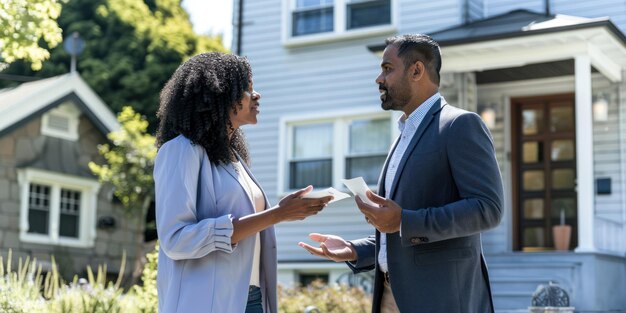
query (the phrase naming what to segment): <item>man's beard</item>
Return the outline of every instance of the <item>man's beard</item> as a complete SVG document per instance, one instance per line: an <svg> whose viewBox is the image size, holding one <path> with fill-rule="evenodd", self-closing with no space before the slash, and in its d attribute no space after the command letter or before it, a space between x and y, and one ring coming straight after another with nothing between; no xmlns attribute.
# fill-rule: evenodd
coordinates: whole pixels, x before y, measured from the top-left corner
<svg viewBox="0 0 626 313"><path fill-rule="evenodd" d="M409 97L406 96L400 92L398 92L394 89L389 89L380 84L379 89L386 90L385 99L381 99L381 108L384 110L401 110L407 105L409 101Z"/></svg>

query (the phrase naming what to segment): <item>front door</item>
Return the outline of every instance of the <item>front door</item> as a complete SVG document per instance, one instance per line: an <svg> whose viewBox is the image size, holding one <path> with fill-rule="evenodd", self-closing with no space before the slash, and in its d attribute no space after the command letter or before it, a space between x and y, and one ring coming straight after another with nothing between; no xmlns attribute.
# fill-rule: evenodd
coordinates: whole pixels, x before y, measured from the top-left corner
<svg viewBox="0 0 626 313"><path fill-rule="evenodd" d="M577 246L576 147L574 105L574 94L512 99L512 145L514 224L514 245L516 250L527 251L541 251L554 249L552 226L564 223L572 226L570 249Z"/></svg>

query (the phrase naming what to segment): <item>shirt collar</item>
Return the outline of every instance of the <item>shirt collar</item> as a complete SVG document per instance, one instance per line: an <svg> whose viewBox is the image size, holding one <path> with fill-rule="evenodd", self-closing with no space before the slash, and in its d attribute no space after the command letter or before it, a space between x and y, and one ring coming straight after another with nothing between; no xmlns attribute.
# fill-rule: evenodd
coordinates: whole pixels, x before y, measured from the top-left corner
<svg viewBox="0 0 626 313"><path fill-rule="evenodd" d="M401 133L403 131L407 124L411 125L413 130L417 128L427 113L432 107L441 97L440 93L437 92L426 100L411 113L408 118L403 114L398 120L398 127Z"/></svg>

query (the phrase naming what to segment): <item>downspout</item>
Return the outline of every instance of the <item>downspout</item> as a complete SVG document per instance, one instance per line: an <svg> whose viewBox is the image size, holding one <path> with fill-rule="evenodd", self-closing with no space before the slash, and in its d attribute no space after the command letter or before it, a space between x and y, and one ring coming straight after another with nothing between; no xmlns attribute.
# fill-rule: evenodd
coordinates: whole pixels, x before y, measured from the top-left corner
<svg viewBox="0 0 626 313"><path fill-rule="evenodd" d="M470 23L470 1L472 0L465 0L464 7L464 19L463 23L466 24Z"/></svg>
<svg viewBox="0 0 626 313"><path fill-rule="evenodd" d="M243 1L245 0L239 0L238 8L238 12L237 33L237 40L236 53L237 55L241 55L242 49L242 39L243 19Z"/></svg>

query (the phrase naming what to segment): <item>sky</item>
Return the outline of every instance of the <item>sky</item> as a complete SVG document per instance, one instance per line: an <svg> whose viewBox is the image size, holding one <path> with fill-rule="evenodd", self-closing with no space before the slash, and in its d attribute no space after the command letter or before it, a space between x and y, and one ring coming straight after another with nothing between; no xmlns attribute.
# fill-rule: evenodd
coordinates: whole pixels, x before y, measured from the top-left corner
<svg viewBox="0 0 626 313"><path fill-rule="evenodd" d="M183 8L190 14L190 18L195 32L201 34L223 34L223 43L226 48L230 48L232 39L232 0L183 0L182 3Z"/></svg>

